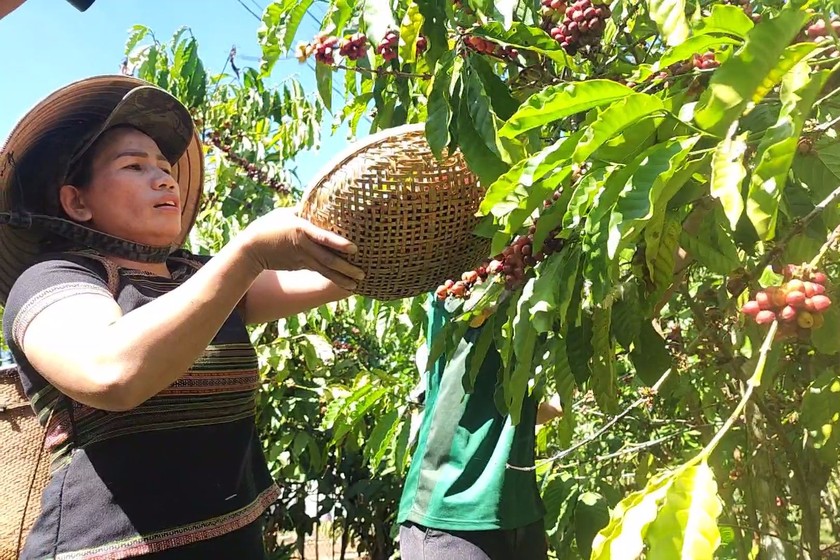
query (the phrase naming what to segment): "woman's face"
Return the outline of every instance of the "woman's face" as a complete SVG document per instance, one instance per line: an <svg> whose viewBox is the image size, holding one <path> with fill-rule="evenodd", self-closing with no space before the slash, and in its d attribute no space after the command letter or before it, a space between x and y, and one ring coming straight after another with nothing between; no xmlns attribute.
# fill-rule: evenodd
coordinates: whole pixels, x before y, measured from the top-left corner
<svg viewBox="0 0 840 560"><path fill-rule="evenodd" d="M107 131L97 142L90 169L90 182L84 186L64 185L60 191L61 203L69 217L99 231L138 243L156 246L167 246L176 242L182 229L180 187L171 175L171 167L152 138L137 130L130 128L117 128Z"/></svg>

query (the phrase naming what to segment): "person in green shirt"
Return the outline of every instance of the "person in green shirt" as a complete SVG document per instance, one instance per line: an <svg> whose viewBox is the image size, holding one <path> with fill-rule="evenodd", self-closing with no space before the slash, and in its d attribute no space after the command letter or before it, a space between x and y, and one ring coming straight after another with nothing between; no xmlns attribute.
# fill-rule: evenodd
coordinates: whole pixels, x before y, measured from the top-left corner
<svg viewBox="0 0 840 560"><path fill-rule="evenodd" d="M499 353L491 347L482 363L472 392L467 393L462 383L468 357L483 328L479 326L468 331L449 360L439 359L429 370L426 389L425 410L418 434L418 442L407 476L399 508L401 559L406 560L542 560L547 559L547 543L543 522L545 511L539 492L534 470L509 469L506 465L533 466L535 457L535 425L541 423L560 413L555 407L538 405L534 397L527 394L522 409L521 420L517 426L512 425L510 416L499 414L494 401L501 365ZM427 342L431 342L449 318L441 301L431 297Z"/></svg>

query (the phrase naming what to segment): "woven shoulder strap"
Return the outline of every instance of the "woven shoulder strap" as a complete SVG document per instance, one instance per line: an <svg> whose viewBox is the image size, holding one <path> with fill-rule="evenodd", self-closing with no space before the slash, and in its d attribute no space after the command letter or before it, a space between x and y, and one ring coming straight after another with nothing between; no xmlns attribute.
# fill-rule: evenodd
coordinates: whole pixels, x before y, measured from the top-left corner
<svg viewBox="0 0 840 560"><path fill-rule="evenodd" d="M66 254L77 256L90 259L99 262L103 267L106 272L108 289L112 296L117 297L119 288L119 266L107 257L92 251L83 251L68 251Z"/></svg>

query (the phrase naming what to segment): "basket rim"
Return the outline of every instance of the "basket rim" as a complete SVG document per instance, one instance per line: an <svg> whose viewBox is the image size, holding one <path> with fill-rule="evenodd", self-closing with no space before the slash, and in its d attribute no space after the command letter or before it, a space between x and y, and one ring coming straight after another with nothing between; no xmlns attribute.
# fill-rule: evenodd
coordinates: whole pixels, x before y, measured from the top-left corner
<svg viewBox="0 0 840 560"><path fill-rule="evenodd" d="M303 193L299 203L299 209L306 208L310 202L310 197L339 170L350 160L371 147L382 143L394 137L413 132L425 131L425 123L412 123L389 128L379 131L351 144L326 163L309 183Z"/></svg>

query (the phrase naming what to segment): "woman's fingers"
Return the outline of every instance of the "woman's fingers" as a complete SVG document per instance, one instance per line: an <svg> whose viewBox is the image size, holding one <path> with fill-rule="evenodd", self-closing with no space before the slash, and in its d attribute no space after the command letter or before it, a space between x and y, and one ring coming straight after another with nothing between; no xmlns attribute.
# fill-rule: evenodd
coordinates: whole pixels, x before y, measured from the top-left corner
<svg viewBox="0 0 840 560"><path fill-rule="evenodd" d="M306 225L304 231L311 240L319 245L347 254L355 254L358 249L354 243L339 235L319 227L304 219Z"/></svg>
<svg viewBox="0 0 840 560"><path fill-rule="evenodd" d="M314 242L307 239L302 243L300 248L304 251L311 260L328 269L334 271L351 280L357 282L364 278L364 271L358 267L350 263L337 254Z"/></svg>
<svg viewBox="0 0 840 560"><path fill-rule="evenodd" d="M324 265L312 257L308 256L304 259L304 264L305 268L311 270L320 274L342 288L350 292L354 292L358 287L357 282L351 278L331 268Z"/></svg>

